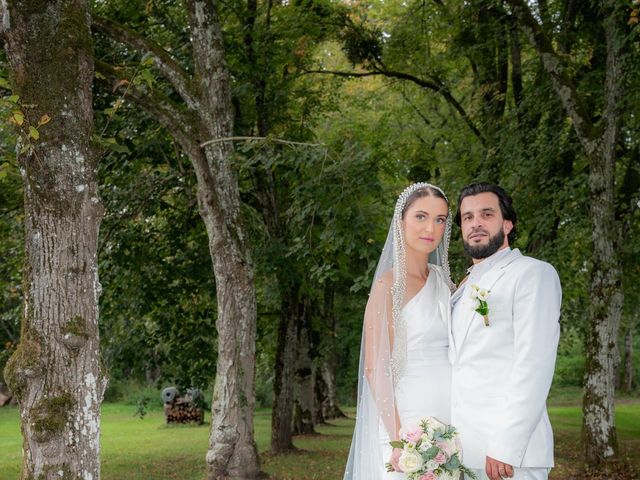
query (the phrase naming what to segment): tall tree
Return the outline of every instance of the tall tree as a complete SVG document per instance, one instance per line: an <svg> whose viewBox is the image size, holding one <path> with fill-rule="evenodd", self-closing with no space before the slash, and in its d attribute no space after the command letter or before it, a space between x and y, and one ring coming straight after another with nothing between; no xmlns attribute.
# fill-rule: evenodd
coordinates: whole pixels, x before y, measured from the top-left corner
<svg viewBox="0 0 640 480"><path fill-rule="evenodd" d="M624 52L626 29L621 3L609 0L591 7L603 34L606 66L600 94L599 115L589 108L588 101L578 89L565 60L557 51L544 26L535 19L527 2L520 0L508 0L518 19L520 26L539 56L545 72L550 78L554 91L562 103L588 159L590 218L592 227L593 261L589 291L590 304L586 346L587 365L583 406L583 432L586 464L599 467L617 454L614 402L618 334L623 298L621 286L621 265L617 247L622 226L616 215L615 195L616 154L622 116L621 103L625 89Z"/></svg>
<svg viewBox="0 0 640 480"><path fill-rule="evenodd" d="M215 2L200 0L187 0L183 5L189 32L193 73L188 73L189 66L183 66L166 50L152 40L135 31L102 18L94 20L94 28L153 61L153 65L167 83L164 87L173 89L172 94L140 84L129 84L113 66L101 63L100 70L105 77L116 80L118 86L128 85L123 90L127 98L136 103L165 127L192 162L197 179L197 196L200 213L206 227L216 283L218 350L216 373L212 404L212 421L207 456L207 478L255 478L259 473L259 461L253 433L256 308L254 277L241 219L237 177L231 163L234 147L229 139L233 134L233 112L229 71L227 66L221 25Z"/></svg>
<svg viewBox="0 0 640 480"><path fill-rule="evenodd" d="M44 9L40 2L3 2L0 7L2 24L0 28L11 68L13 92L20 97L12 119L19 129L18 157L24 192L25 232L24 304L20 344L5 368L5 378L19 402L23 437L23 479L84 478L99 479L100 405L107 381L100 362L98 330L98 299L100 292L96 254L98 231L103 210L97 191L96 173L97 155L91 144L93 131L92 86L94 68L89 9L86 1L49 2Z"/></svg>

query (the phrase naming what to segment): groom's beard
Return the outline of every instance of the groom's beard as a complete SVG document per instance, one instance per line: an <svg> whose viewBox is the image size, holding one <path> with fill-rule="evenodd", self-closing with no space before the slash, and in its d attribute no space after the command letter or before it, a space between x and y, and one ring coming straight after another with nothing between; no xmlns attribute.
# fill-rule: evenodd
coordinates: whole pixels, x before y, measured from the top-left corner
<svg viewBox="0 0 640 480"><path fill-rule="evenodd" d="M504 231L501 229L497 234L489 238L489 241L487 245L472 245L463 240L464 251L474 259L484 259L492 255L499 250L499 248L503 245L505 237Z"/></svg>

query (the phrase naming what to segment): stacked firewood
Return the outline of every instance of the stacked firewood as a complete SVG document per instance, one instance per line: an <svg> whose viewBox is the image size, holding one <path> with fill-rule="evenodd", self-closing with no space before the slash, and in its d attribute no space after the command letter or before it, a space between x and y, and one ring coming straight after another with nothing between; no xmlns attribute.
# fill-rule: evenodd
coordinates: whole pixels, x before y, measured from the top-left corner
<svg viewBox="0 0 640 480"><path fill-rule="evenodd" d="M167 423L188 423L193 422L199 424L199 425L204 423L204 412L203 408L197 406L191 401L181 397L175 399L170 403L165 403L164 408L165 417Z"/></svg>
<svg viewBox="0 0 640 480"><path fill-rule="evenodd" d="M190 389L185 396L179 396L177 389L171 387L163 390L162 395L164 403L164 410L165 418L167 423L196 423L200 425L204 423L204 409L202 406L202 393L198 390Z"/></svg>

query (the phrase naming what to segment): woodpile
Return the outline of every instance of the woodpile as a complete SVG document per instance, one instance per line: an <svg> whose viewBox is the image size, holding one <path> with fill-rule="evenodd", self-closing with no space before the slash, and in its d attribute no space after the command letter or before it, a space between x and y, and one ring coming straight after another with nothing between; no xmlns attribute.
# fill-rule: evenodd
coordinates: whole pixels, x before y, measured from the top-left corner
<svg viewBox="0 0 640 480"><path fill-rule="evenodd" d="M200 425L204 423L204 409L195 405L192 401L181 397L177 397L172 402L164 404L164 411L167 424L168 423L196 423Z"/></svg>
<svg viewBox="0 0 640 480"><path fill-rule="evenodd" d="M200 425L204 423L204 399L201 391L197 389L188 389L186 395L180 397L178 390L174 387L168 387L162 391L161 396L164 403L164 411L167 424L172 423L196 423Z"/></svg>

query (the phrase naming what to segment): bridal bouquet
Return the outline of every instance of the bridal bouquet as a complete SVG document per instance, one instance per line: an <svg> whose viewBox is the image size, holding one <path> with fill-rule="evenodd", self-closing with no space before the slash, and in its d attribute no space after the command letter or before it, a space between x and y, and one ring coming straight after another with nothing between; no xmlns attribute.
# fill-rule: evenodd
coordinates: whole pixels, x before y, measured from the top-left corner
<svg viewBox="0 0 640 480"><path fill-rule="evenodd" d="M420 420L419 426L400 430L400 440L389 442L393 448L399 448L403 450L399 462L399 466L409 480L456 480L460 477L460 473L464 473L468 478L476 479L476 475L461 463L461 449L454 426L444 424L431 416ZM387 471L393 471L392 464L386 463Z"/></svg>

